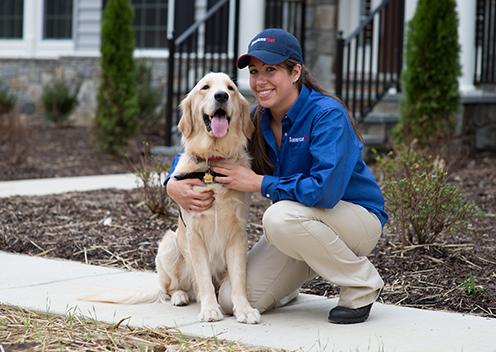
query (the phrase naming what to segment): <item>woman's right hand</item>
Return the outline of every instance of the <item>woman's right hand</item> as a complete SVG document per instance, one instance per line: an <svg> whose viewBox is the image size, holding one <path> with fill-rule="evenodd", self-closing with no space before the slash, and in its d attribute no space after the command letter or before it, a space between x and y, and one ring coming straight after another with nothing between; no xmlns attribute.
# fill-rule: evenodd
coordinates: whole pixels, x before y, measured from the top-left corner
<svg viewBox="0 0 496 352"><path fill-rule="evenodd" d="M194 211L199 212L207 210L212 206L214 199L213 191L200 192L193 189L194 186L204 186L204 183L198 179L192 179L176 180L173 176L166 184L166 190L171 199L172 199L182 208L187 211Z"/></svg>

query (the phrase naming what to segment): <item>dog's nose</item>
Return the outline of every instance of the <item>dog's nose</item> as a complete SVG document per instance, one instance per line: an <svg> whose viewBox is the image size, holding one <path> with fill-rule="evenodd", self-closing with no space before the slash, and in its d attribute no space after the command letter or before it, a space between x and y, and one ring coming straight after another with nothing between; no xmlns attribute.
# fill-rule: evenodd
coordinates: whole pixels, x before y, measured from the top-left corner
<svg viewBox="0 0 496 352"><path fill-rule="evenodd" d="M221 92L216 92L214 96L215 100L220 103L224 103L228 100L229 96L226 92L225 92L219 91Z"/></svg>

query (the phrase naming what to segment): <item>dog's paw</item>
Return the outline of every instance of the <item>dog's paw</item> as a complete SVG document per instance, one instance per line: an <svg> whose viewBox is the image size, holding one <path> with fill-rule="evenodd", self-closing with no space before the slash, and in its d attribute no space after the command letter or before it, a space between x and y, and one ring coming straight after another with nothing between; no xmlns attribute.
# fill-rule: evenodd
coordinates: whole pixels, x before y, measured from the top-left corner
<svg viewBox="0 0 496 352"><path fill-rule="evenodd" d="M261 316L258 310L254 308L250 307L246 308L248 309L238 310L240 309L234 311L234 315L235 315L237 321L241 323L252 324L256 324L260 323L261 319Z"/></svg>
<svg viewBox="0 0 496 352"><path fill-rule="evenodd" d="M171 303L175 306L181 306L188 305L189 303L189 298L187 293L183 291L175 291L171 296Z"/></svg>
<svg viewBox="0 0 496 352"><path fill-rule="evenodd" d="M211 322L215 321L219 321L223 319L223 315L219 307L209 307L203 308L203 306L198 317L200 321Z"/></svg>

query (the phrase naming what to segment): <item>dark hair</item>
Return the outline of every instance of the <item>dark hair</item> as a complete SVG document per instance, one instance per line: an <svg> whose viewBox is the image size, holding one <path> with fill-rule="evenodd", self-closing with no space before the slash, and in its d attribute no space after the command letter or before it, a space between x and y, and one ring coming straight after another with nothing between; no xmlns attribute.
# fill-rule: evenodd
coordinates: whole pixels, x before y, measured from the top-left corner
<svg viewBox="0 0 496 352"><path fill-rule="evenodd" d="M255 132L249 143L249 150L252 157L253 157L252 168L257 174L264 174L271 173L273 169L273 165L267 153L266 146L261 127L261 115L263 108L259 105L257 105L254 112L253 118L253 122L255 126ZM317 83L308 70L302 63L302 71L300 77L295 83L300 90L303 84L304 85L313 90L337 100L346 107L345 103L341 99L329 92ZM298 62L290 59L278 65L291 73ZM358 138L363 141L361 134L354 119L347 113L348 118Z"/></svg>

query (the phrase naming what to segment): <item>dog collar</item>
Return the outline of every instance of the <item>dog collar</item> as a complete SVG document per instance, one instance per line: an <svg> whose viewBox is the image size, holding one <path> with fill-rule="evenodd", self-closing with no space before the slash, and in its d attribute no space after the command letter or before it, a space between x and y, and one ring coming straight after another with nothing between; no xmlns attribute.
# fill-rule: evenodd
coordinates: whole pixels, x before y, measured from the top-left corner
<svg viewBox="0 0 496 352"><path fill-rule="evenodd" d="M174 176L176 180L193 179L198 179L202 181L207 184L213 183L213 181L214 177L219 176L226 176L224 175L216 172L212 170L208 169L207 171L203 172L193 172L181 175L176 175Z"/></svg>

